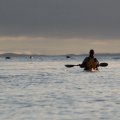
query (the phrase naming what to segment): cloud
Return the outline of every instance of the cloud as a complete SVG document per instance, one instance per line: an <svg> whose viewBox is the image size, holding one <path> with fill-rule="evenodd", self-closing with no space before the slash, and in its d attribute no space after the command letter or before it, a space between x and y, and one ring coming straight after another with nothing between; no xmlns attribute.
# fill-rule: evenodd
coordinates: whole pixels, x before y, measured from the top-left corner
<svg viewBox="0 0 120 120"><path fill-rule="evenodd" d="M116 0L64 0L1 0L0 3L0 35L23 35L21 36L28 35L44 36L55 37L72 37L93 38L110 39L117 38L115 39L120 38L120 16L119 12L120 10L119 4L120 6L120 1Z"/></svg>

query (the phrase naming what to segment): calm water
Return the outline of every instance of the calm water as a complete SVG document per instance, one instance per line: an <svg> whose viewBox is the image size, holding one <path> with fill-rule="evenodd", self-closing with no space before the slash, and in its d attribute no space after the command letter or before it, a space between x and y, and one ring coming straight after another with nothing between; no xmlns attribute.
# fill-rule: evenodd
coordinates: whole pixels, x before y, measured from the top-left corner
<svg viewBox="0 0 120 120"><path fill-rule="evenodd" d="M84 72L82 68L77 67L69 68L64 67L65 64L76 64L80 63L85 58L82 56L73 56L69 59L66 59L65 56L59 56L53 57L42 56L38 57L34 57L30 60L29 57L13 57L9 60L5 60L2 56L0 59L0 120L120 120L120 56L99 56L98 58L100 62L105 62L109 63L109 67L100 67L98 72Z"/></svg>

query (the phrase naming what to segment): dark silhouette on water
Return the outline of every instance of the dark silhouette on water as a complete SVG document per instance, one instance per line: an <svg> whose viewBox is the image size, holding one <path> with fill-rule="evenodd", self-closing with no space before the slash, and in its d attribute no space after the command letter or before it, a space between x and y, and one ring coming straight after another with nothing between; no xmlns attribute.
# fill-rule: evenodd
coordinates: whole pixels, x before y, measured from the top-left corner
<svg viewBox="0 0 120 120"><path fill-rule="evenodd" d="M5 59L11 59L11 57L7 56L9 57L5 57Z"/></svg>
<svg viewBox="0 0 120 120"><path fill-rule="evenodd" d="M68 54L66 57L67 58L71 58Z"/></svg>
<svg viewBox="0 0 120 120"><path fill-rule="evenodd" d="M32 56L29 56L30 59L32 59Z"/></svg>
<svg viewBox="0 0 120 120"><path fill-rule="evenodd" d="M95 52L94 51L92 48L89 52L89 56L85 58L80 66L81 67L85 69L83 70L88 70L89 71L94 70L98 70L99 64L99 60L98 62L97 58L94 57Z"/></svg>

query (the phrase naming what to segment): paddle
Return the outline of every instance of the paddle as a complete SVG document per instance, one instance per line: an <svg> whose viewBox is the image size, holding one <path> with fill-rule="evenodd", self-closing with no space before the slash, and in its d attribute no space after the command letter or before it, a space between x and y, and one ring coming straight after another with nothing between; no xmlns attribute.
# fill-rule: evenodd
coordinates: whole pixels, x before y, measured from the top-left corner
<svg viewBox="0 0 120 120"><path fill-rule="evenodd" d="M82 67L81 64L76 65L72 65L69 64L65 65L66 67L70 68L75 66L79 66ZM104 67L108 66L108 63L100 63L99 66Z"/></svg>
<svg viewBox="0 0 120 120"><path fill-rule="evenodd" d="M108 66L108 63L100 63L99 66L104 67Z"/></svg>
<svg viewBox="0 0 120 120"><path fill-rule="evenodd" d="M78 65L74 65L66 64L68 65L64 65L69 68L76 66L80 66L80 64Z"/></svg>

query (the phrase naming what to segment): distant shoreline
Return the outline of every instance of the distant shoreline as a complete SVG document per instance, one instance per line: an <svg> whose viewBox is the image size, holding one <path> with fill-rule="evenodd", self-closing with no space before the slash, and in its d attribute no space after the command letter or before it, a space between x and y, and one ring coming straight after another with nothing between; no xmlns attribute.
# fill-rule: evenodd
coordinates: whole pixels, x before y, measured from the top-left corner
<svg viewBox="0 0 120 120"><path fill-rule="evenodd" d="M10 57L19 56L86 56L89 54L71 54L57 55L50 55L36 54L24 54L10 53L2 53L4 54L0 54L1 57L12 56ZM96 56L111 56L112 55L113 56L120 55L120 53L99 53L97 54L96 52Z"/></svg>

